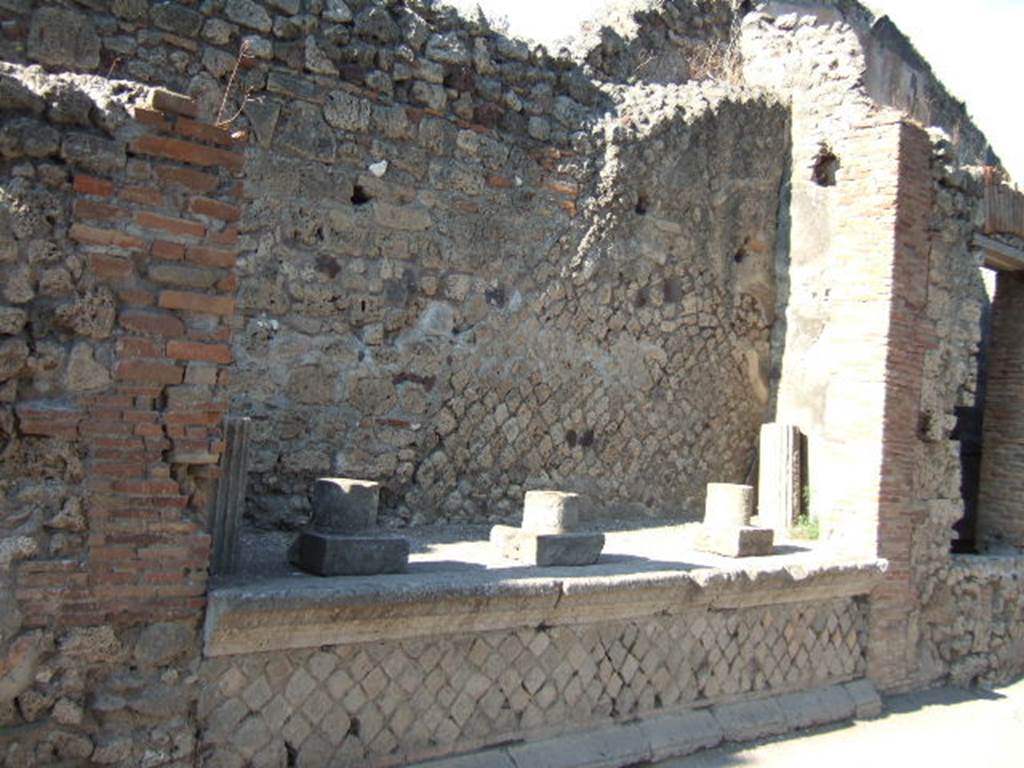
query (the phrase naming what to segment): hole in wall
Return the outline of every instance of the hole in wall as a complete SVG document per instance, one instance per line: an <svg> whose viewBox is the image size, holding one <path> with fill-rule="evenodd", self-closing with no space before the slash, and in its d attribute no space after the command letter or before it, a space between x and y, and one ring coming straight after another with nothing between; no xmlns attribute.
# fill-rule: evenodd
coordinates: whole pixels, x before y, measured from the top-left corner
<svg viewBox="0 0 1024 768"><path fill-rule="evenodd" d="M840 166L839 158L827 143L823 142L819 146L819 150L813 161L811 178L816 185L827 187L836 185L836 174Z"/></svg>
<svg viewBox="0 0 1024 768"><path fill-rule="evenodd" d="M648 210L648 202L646 196L640 194L638 197L634 210L637 215L645 215Z"/></svg>
<svg viewBox="0 0 1024 768"><path fill-rule="evenodd" d="M371 202L372 198L362 186L356 183L353 187L353 192L351 198L352 205L361 206Z"/></svg>

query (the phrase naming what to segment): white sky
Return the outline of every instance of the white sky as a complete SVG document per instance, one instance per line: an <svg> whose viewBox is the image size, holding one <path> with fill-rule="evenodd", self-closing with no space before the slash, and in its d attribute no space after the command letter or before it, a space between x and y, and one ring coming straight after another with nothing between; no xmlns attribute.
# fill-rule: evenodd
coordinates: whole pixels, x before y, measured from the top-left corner
<svg viewBox="0 0 1024 768"><path fill-rule="evenodd" d="M866 0L877 12L888 14L930 63L940 79L956 97L966 102L975 121L986 134L1017 183L1024 182L1024 93L1019 80L1024 68L1024 0ZM507 16L511 32L531 37L546 43L563 38L575 32L581 20L605 4L605 0L472 0L471 4L478 4L490 15Z"/></svg>

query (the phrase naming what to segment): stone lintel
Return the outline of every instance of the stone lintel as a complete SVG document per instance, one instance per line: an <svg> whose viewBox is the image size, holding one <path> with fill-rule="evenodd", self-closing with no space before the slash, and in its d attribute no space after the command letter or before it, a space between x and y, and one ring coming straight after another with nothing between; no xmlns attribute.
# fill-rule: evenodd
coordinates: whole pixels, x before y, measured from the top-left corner
<svg viewBox="0 0 1024 768"><path fill-rule="evenodd" d="M887 565L884 560L851 560L837 563L797 561L784 557L730 567L605 574L601 565L536 571L521 568L452 573L428 572L369 577L283 578L266 580L253 585L215 588L209 594L205 628L205 655L212 656L379 641L528 627L596 623L676 613L702 606L718 609L814 601L869 594L879 582Z"/></svg>

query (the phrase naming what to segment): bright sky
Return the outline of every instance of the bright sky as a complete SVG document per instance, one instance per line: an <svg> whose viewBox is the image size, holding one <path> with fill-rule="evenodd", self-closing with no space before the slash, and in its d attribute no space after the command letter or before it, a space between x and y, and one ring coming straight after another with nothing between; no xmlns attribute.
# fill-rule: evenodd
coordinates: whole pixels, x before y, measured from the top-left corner
<svg viewBox="0 0 1024 768"><path fill-rule="evenodd" d="M986 134L1017 183L1024 182L1024 95L1017 79L1024 73L1024 0L866 0L876 12L888 14L912 41L951 92L966 103L976 122ZM605 0L471 0L470 5L478 4L490 15L508 17L510 31L548 43L573 34L581 21L606 4Z"/></svg>

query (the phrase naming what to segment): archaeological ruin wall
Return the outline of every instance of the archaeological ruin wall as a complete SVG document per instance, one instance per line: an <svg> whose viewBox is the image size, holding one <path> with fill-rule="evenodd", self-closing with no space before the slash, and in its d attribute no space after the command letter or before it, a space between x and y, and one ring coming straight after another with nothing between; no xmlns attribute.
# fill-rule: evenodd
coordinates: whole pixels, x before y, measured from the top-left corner
<svg viewBox="0 0 1024 768"><path fill-rule="evenodd" d="M819 722L783 715L777 697L800 695L840 719L858 711L857 692L919 687L939 681L998 683L1024 671L1024 624L1020 554L950 556L951 527L963 513L957 410L977 407L983 319L991 309L973 252L987 176L963 165L992 161L984 141L903 40L851 2L775 4L758 14L732 3L658 3L585 36L577 61L553 56L440 8L397 3L278 0L156 4L114 0L97 3L8 3L0 55L0 510L0 760L6 766L89 760L97 764L398 764L523 739L528 741L667 715L722 722L756 713L765 735ZM381 479L389 523L515 519L523 491L544 483L598 497L606 514L684 518L699 512L705 482L751 478L758 426L769 418L797 424L808 436L809 502L828 542L848 545L830 561L700 568L673 573L501 574L463 581L319 583L209 587L207 515L228 413L254 418L250 521L266 529L302 524L310 479L326 471ZM921 129L907 114L940 124L947 134Z"/></svg>
<svg viewBox="0 0 1024 768"><path fill-rule="evenodd" d="M234 354L231 411L254 418L251 512L260 527L293 527L305 520L308 478L326 472L372 477L385 483L384 511L403 521L511 519L525 488L554 483L603 498L610 513L695 517L706 481L750 477L757 426L764 420L769 332L774 312L773 243L778 190L787 149L784 111L757 95L711 95L711 110L697 91L669 89L649 94L629 115L575 66L440 10L363 8L352 15L325 7L320 18L298 8L234 2L206 15L179 4L155 9L148 26L138 4L116 3L107 17L48 7L22 18L25 45L5 56L64 68L72 56L81 65L195 94L204 115L237 113L231 127L250 133ZM699 26L726 30L732 16L715 3L709 9L679 7L655 41L664 47L669 26L698 39ZM625 78L624 45L604 41L591 65L612 80ZM221 101L244 45L246 50L223 109Z"/></svg>

